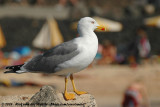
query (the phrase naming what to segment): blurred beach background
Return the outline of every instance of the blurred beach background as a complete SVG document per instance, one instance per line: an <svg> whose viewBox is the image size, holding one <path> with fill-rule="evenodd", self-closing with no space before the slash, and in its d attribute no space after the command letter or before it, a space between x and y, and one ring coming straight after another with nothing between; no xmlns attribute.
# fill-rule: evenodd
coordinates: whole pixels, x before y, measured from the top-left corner
<svg viewBox="0 0 160 107"><path fill-rule="evenodd" d="M81 72L74 75L77 88L88 92L94 96L99 107L122 107L126 90L135 80L141 80L147 94L147 103L152 107L160 107L160 49L159 45L160 39L160 0L0 0L0 100L2 96L7 96L31 94L38 92L42 85L52 85L57 88L60 93L64 91L64 77L45 74L33 74L29 73L23 74L3 74L5 66L22 64L34 56L38 55L59 44L72 39L78 36L76 26L79 19L87 16L92 17L101 25L105 26L107 30L103 32L95 30L99 41L99 46L97 54L92 64L86 69ZM72 87L68 89L72 92ZM148 106L142 106L145 107L150 107Z"/></svg>

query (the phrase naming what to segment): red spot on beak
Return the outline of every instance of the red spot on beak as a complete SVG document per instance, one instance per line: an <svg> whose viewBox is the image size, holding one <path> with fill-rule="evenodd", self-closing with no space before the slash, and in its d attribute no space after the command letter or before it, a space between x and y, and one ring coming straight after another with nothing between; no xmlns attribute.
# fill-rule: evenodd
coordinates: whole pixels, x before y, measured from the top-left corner
<svg viewBox="0 0 160 107"><path fill-rule="evenodd" d="M105 30L105 28L100 29L103 30Z"/></svg>

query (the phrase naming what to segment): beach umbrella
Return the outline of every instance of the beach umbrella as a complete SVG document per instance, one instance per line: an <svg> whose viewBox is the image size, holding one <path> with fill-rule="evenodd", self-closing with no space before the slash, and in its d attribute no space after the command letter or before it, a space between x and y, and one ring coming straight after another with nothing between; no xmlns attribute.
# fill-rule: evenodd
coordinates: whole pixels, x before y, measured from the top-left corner
<svg viewBox="0 0 160 107"><path fill-rule="evenodd" d="M52 19L47 19L47 22L45 23L40 31L36 37L33 41L32 43L33 45L34 46L38 48L44 49L48 49L57 45L63 42L63 40L64 42L63 37L59 29L58 24L54 18Z"/></svg>
<svg viewBox="0 0 160 107"><path fill-rule="evenodd" d="M95 19L99 25L104 26L106 28L106 32L118 32L122 30L123 29L123 25L119 22L111 20L108 19L95 16L95 17L92 18ZM72 30L73 29L77 29L77 22L73 22L71 25ZM103 32L105 31L97 30L95 31L99 32Z"/></svg>
<svg viewBox="0 0 160 107"><path fill-rule="evenodd" d="M156 27L160 28L160 16L157 16L153 17L147 18L144 20L144 24L148 26Z"/></svg>
<svg viewBox="0 0 160 107"><path fill-rule="evenodd" d="M0 49L4 47L5 47L6 43L6 42L2 29L0 25Z"/></svg>

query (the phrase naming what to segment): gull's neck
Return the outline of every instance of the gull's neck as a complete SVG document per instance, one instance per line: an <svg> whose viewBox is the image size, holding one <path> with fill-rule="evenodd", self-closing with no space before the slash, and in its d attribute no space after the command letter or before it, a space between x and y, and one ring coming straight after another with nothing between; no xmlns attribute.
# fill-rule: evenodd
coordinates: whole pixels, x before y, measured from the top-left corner
<svg viewBox="0 0 160 107"><path fill-rule="evenodd" d="M86 43L90 45L90 47L94 47L96 51L98 47L98 39L96 35L92 29L88 28L83 28L85 27L82 28L78 27L78 31L80 39L81 38L83 38L83 42L82 40L83 44Z"/></svg>
<svg viewBox="0 0 160 107"><path fill-rule="evenodd" d="M81 38L82 37L91 37L96 36L93 30L92 29L83 27L82 29L82 27L78 27L78 32Z"/></svg>

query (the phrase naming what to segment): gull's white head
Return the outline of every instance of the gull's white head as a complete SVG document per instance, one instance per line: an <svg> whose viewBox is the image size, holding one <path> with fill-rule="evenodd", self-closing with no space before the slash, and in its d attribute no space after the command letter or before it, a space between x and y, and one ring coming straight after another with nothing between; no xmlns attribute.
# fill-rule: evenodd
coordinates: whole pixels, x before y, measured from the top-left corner
<svg viewBox="0 0 160 107"><path fill-rule="evenodd" d="M89 17L84 17L83 19L82 17L78 23L78 31L81 29L91 30L94 31L96 29L105 30L105 28L99 25L93 18Z"/></svg>

